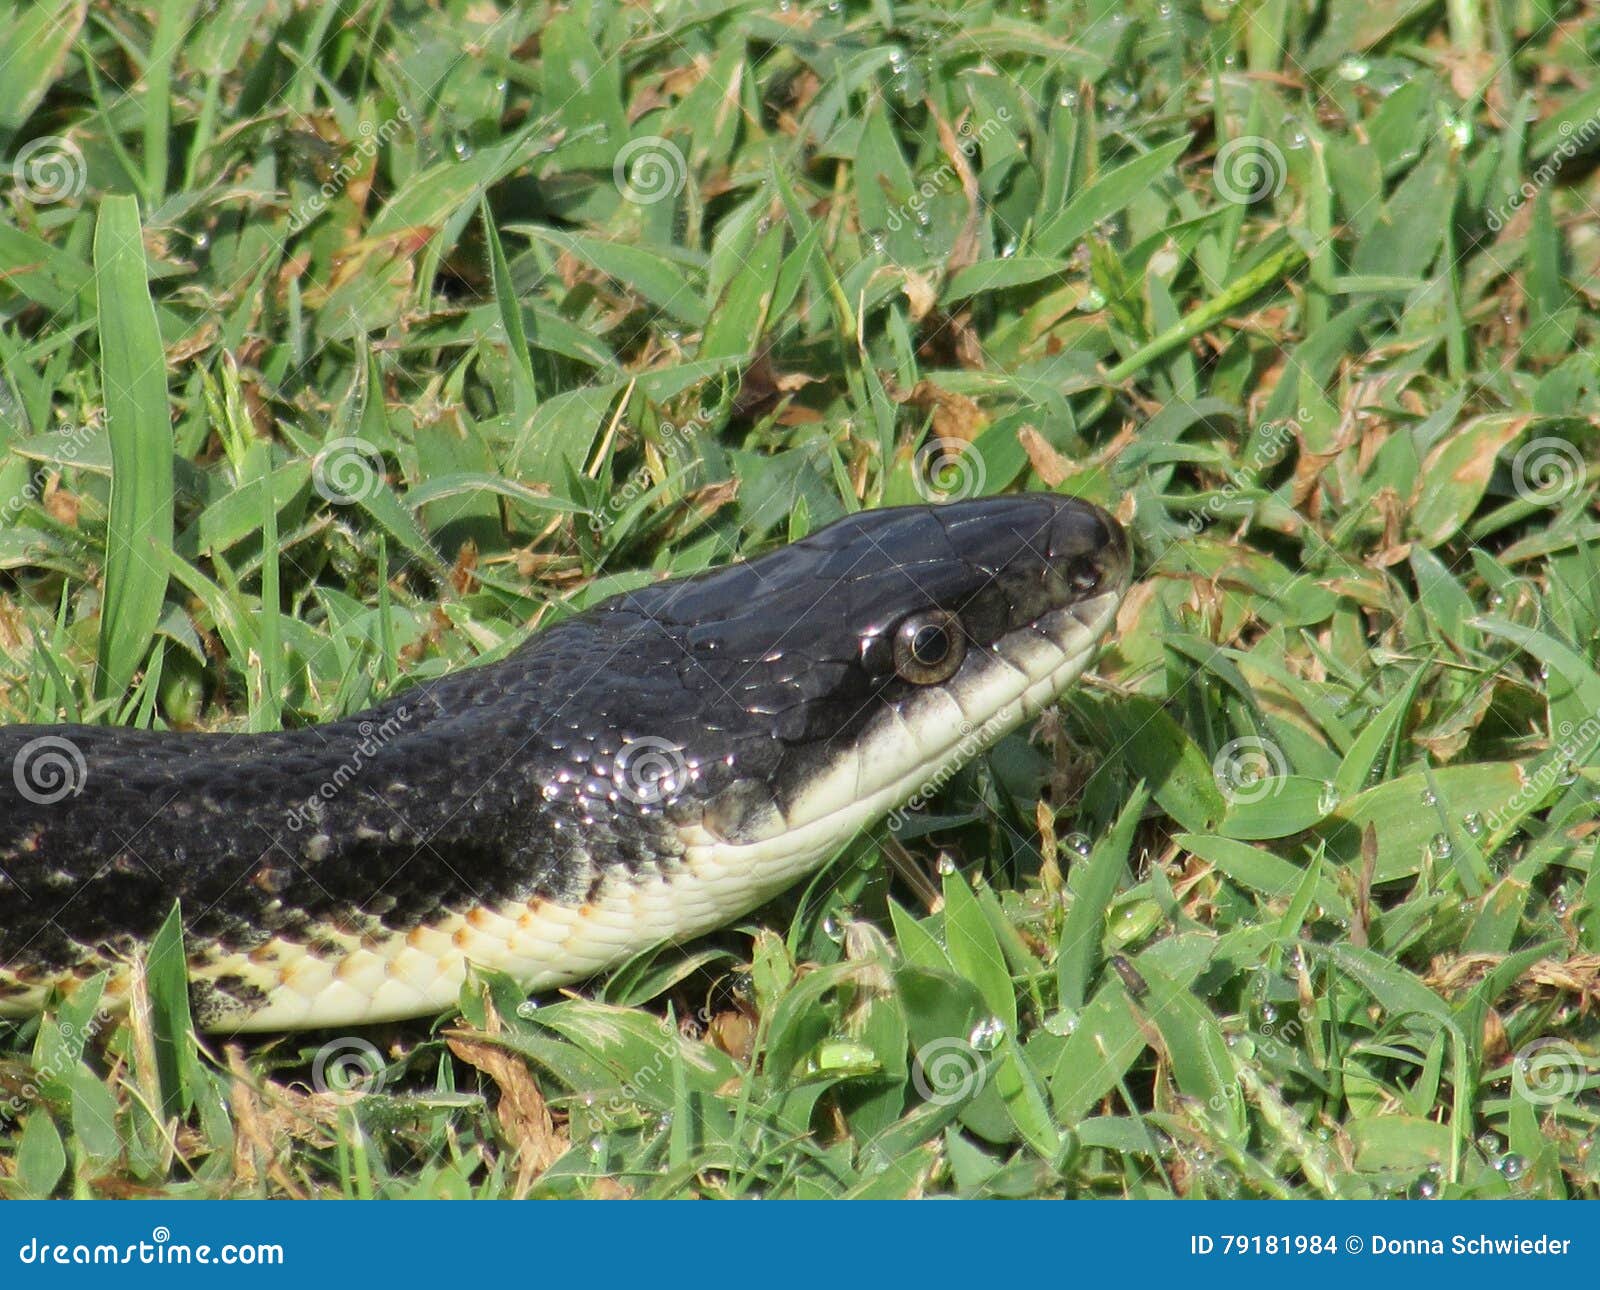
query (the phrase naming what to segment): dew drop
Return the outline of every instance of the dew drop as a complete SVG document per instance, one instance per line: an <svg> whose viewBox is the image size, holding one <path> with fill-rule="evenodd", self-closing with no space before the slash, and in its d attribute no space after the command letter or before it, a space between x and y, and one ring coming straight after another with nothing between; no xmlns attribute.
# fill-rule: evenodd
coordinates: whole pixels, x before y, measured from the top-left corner
<svg viewBox="0 0 1600 1290"><path fill-rule="evenodd" d="M1345 81L1353 83L1364 79L1369 75L1370 65L1363 59L1352 56L1342 60L1337 69L1338 76Z"/></svg>
<svg viewBox="0 0 1600 1290"><path fill-rule="evenodd" d="M1516 1181L1525 1175L1530 1164L1524 1156L1514 1153L1508 1153L1495 1162L1495 1168L1509 1181Z"/></svg>
<svg viewBox="0 0 1600 1290"><path fill-rule="evenodd" d="M1434 792L1431 788L1424 788L1420 795L1420 800L1423 806L1433 806L1437 804L1437 798Z"/></svg>
<svg viewBox="0 0 1600 1290"><path fill-rule="evenodd" d="M1417 1199L1428 1200L1437 1199L1440 1189L1438 1182L1431 1177L1425 1175L1416 1182L1413 1187L1413 1194Z"/></svg>
<svg viewBox="0 0 1600 1290"><path fill-rule="evenodd" d="M1325 782L1319 796L1317 807L1320 814L1326 815L1334 811L1340 803L1340 795L1333 782Z"/></svg>
<svg viewBox="0 0 1600 1290"><path fill-rule="evenodd" d="M1006 1032L1005 1024L1000 1018L991 1016L980 1022L973 1028L968 1037L968 1041L972 1048L980 1052L993 1051L1000 1043Z"/></svg>
<svg viewBox="0 0 1600 1290"><path fill-rule="evenodd" d="M956 872L956 864L953 858L947 854L941 854L936 863L936 871L943 876L950 876Z"/></svg>
<svg viewBox="0 0 1600 1290"><path fill-rule="evenodd" d="M1080 857L1087 857L1092 849L1092 842L1086 834L1079 832L1074 832L1067 835L1061 842L1062 848L1075 854Z"/></svg>
<svg viewBox="0 0 1600 1290"><path fill-rule="evenodd" d="M1079 1024L1079 1015L1070 1009L1063 1009L1044 1018L1042 1026L1048 1033L1062 1037L1068 1037L1075 1033Z"/></svg>
<svg viewBox="0 0 1600 1290"><path fill-rule="evenodd" d="M1430 844L1430 852L1433 857L1439 860L1448 860L1453 854L1453 844L1447 834L1441 832L1435 834Z"/></svg>
<svg viewBox="0 0 1600 1290"><path fill-rule="evenodd" d="M1466 832L1474 838L1481 837L1485 831L1485 823L1482 816L1477 813L1470 813L1463 818L1463 826Z"/></svg>

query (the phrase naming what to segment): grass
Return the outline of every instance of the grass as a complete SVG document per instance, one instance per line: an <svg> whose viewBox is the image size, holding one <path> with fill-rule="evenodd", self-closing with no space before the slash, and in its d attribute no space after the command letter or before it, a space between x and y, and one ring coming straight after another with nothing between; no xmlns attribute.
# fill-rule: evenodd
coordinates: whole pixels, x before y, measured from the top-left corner
<svg viewBox="0 0 1600 1290"><path fill-rule="evenodd" d="M99 1020L93 984L0 1035L0 1190L9 1195L1600 1196L1600 769L1600 524L1596 523L1599 45L1593 5L1524 0L975 4L501 3L46 0L0 6L0 153L13 159L0 239L0 719L260 729L342 715L416 680L466 665L615 590L764 549L852 510L952 492L1054 487L1112 506L1136 537L1140 577L1095 682L950 781L927 809L855 843L815 881L726 934L634 963L573 997L527 1002L509 981L470 982L457 1017L349 1034L199 1043L188 1034L175 925L151 954L143 1014Z"/></svg>

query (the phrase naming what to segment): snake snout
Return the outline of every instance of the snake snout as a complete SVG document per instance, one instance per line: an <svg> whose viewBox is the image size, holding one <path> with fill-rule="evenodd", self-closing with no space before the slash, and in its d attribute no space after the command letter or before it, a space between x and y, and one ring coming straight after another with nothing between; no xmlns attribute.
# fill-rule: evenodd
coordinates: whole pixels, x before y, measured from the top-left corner
<svg viewBox="0 0 1600 1290"><path fill-rule="evenodd" d="M1048 559L1071 582L1080 585L1083 592L1092 593L1125 590L1131 577L1131 554L1127 535L1121 524L1101 507L1080 498L1056 498L1057 508L1048 528Z"/></svg>

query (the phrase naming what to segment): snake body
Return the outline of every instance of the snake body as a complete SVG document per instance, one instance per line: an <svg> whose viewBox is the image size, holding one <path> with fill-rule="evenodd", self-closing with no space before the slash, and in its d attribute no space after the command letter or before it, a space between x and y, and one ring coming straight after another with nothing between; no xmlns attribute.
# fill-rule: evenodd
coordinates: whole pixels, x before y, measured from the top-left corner
<svg viewBox="0 0 1600 1290"><path fill-rule="evenodd" d="M75 725L0 728L0 1013L24 1014L103 971L113 998L176 901L181 909L195 1020L207 1030L262 1030L355 1024L434 1013L450 1007L471 963L507 972L531 991L581 979L659 942L691 938L748 911L830 858L852 835L1054 699L1086 668L1127 587L1130 557L1120 526L1087 502L1034 494L858 513L760 558L625 593L555 624L501 660L418 685L350 718L277 734L170 733Z"/></svg>

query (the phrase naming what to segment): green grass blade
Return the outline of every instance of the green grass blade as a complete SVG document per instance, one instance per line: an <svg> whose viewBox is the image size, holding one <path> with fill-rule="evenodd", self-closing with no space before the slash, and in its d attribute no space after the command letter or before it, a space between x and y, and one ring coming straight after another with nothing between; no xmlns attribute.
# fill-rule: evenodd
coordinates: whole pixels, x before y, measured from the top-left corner
<svg viewBox="0 0 1600 1290"><path fill-rule="evenodd" d="M113 463L96 689L101 698L125 691L149 648L165 597L174 523L173 446L162 343L149 290L141 226L136 199L122 195L105 200L95 229L94 248L102 392Z"/></svg>

